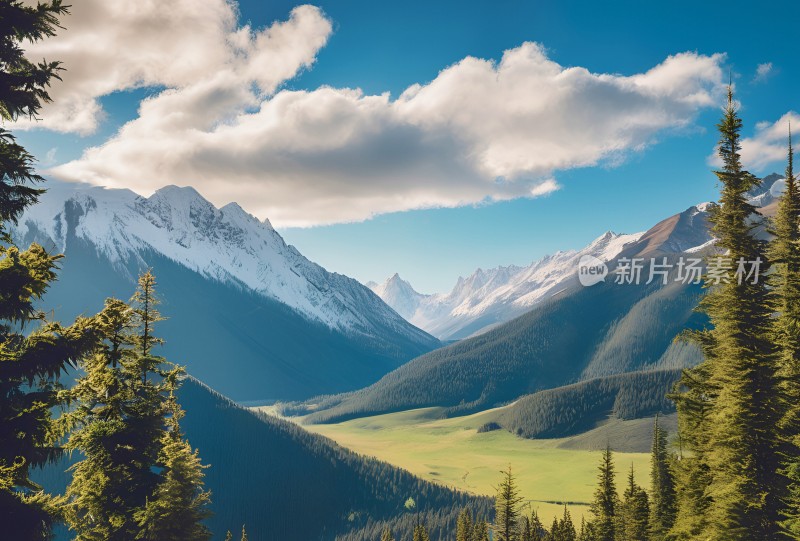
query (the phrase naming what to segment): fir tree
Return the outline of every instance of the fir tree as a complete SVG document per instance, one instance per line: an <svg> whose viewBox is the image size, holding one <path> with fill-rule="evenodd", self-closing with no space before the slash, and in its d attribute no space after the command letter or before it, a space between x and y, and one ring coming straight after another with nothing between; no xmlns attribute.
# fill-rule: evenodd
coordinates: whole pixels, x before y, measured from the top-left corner
<svg viewBox="0 0 800 541"><path fill-rule="evenodd" d="M458 518L457 525L456 541L473 541L473 520L471 511L468 507L464 507L460 513Z"/></svg>
<svg viewBox="0 0 800 541"><path fill-rule="evenodd" d="M243 524L242 528L241 541L248 541L248 536L246 532L245 526Z"/></svg>
<svg viewBox="0 0 800 541"><path fill-rule="evenodd" d="M503 476L502 480L497 489L497 494L495 500L495 521L494 532L496 541L519 541L519 535L518 527L520 515L520 505L523 500L516 486L516 481L514 477L510 465L506 470L502 472Z"/></svg>
<svg viewBox="0 0 800 541"><path fill-rule="evenodd" d="M782 401L781 405L782 417L779 425L783 471L788 485L784 496L781 525L789 538L800 539L800 191L793 170L793 151L790 132L788 147L788 161L785 176L787 185L779 201L774 223L773 234L769 252L772 264L770 279L773 309L776 315L773 319L772 338L778 349L778 374Z"/></svg>
<svg viewBox="0 0 800 541"><path fill-rule="evenodd" d="M427 530L425 526L419 523L414 529L413 534L413 541L431 541Z"/></svg>
<svg viewBox="0 0 800 541"><path fill-rule="evenodd" d="M740 156L740 132L742 125L729 88L727 108L718 127L720 132L719 153L723 166L716 174L721 184L720 204L710 210L710 219L721 255L708 262L721 269L720 277L706 277L708 292L700 306L709 317L712 328L694 334L706 358L698 368L687 371L682 381L686 391L677 398L681 437L689 452L678 482L691 484L678 487L689 497L681 497L674 533L680 536L700 536L710 541L777 541L784 538L778 530L776 494L781 483L777 473L779 464L775 430L779 410L773 347L768 339L772 311L763 275L767 270L764 242L758 239L754 229L759 225L755 208L747 200L747 193L761 182L742 168Z"/></svg>
<svg viewBox="0 0 800 541"><path fill-rule="evenodd" d="M591 507L591 511L595 518L593 522L594 532L596 541L614 541L617 510L619 503L615 480L612 450L607 446L602 455L598 478L598 484Z"/></svg>
<svg viewBox="0 0 800 541"><path fill-rule="evenodd" d="M70 527L77 532L77 541L147 539L187 539L172 529L170 523L179 521L195 538L202 539L205 531L200 523L208 497L202 490L202 472L198 457L182 439L178 424L181 414L171 397L180 371L164 372L164 360L143 349L145 322L155 321L151 274L146 272L140 279L139 288L130 305L117 299L109 299L94 323L105 339L84 363L84 374L67 395L77 406L62 418L64 428L72 431L67 444L68 449L80 451L85 458L73 467L73 478L66 492L65 514ZM151 299L146 310L142 301L148 294Z"/></svg>
<svg viewBox="0 0 800 541"><path fill-rule="evenodd" d="M201 521L211 515L207 508L210 501L210 493L204 490L203 479L203 467L197 451L184 439L179 423L184 414L173 394L178 385L178 378L183 375L183 369L176 368L166 377L171 390L168 406L172 413L167 423L169 429L163 435L159 463L162 469L160 482L154 493L143 509L137 512L135 516L141 529L137 538L152 541L202 541L210 538L210 533Z"/></svg>
<svg viewBox="0 0 800 541"><path fill-rule="evenodd" d="M527 516L523 516L521 520L520 531L520 541L533 541L533 536L532 525L530 520Z"/></svg>
<svg viewBox="0 0 800 541"><path fill-rule="evenodd" d="M230 530L228 530L226 534L225 539L224 541L232 541L232 534Z"/></svg>
<svg viewBox="0 0 800 541"><path fill-rule="evenodd" d="M649 524L650 522L650 538L654 541L663 541L673 525L675 518L675 495L674 480L670 465L670 461L667 440L667 433L659 424L659 419L657 415L654 423L653 438L651 450L651 502Z"/></svg>
<svg viewBox="0 0 800 541"><path fill-rule="evenodd" d="M390 528L388 526L384 528L384 529L381 536L381 541L395 541L395 539L393 534Z"/></svg>
<svg viewBox="0 0 800 541"><path fill-rule="evenodd" d="M577 534L570 513L565 503L563 516L558 525L558 537L554 537L554 541L577 541Z"/></svg>
<svg viewBox="0 0 800 541"><path fill-rule="evenodd" d="M531 541L544 541L545 537L547 533L540 519L536 510L531 513L530 523L531 527Z"/></svg>
<svg viewBox="0 0 800 541"><path fill-rule="evenodd" d="M475 520L473 534L473 541L490 541L489 524L485 519Z"/></svg>
<svg viewBox="0 0 800 541"><path fill-rule="evenodd" d="M625 491L618 515L619 519L617 526L617 541L647 541L649 537L649 518L650 510L646 491L635 483L633 465L631 465L628 480L628 484Z"/></svg>
<svg viewBox="0 0 800 541"><path fill-rule="evenodd" d="M0 240L4 244L0 249L0 521L4 535L11 539L42 539L48 536L52 525L52 502L30 478L30 469L57 458L59 450L55 443L51 412L58 403L57 393L59 374L89 351L96 340L88 320L81 319L68 328L46 321L43 313L34 308L34 303L41 298L53 280L60 256L47 253L41 246L34 244L22 251L11 242L10 226L16 223L26 208L37 201L43 190L32 185L45 179L34 172L34 159L8 130L0 128ZM43 103L49 102L48 86L61 68L58 62L32 63L24 57L23 43L35 42L54 35L59 27L59 18L69 11L60 1L40 2L33 7L7 0L0 2L0 117L4 121L13 121L21 117L36 117ZM37 329L28 328L34 322L40 323Z"/></svg>

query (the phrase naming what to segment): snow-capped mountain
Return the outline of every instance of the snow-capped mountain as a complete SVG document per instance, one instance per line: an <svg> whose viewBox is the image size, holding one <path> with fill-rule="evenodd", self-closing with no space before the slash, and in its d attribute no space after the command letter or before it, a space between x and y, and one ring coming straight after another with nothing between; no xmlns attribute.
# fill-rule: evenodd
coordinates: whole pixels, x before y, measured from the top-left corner
<svg viewBox="0 0 800 541"><path fill-rule="evenodd" d="M268 221L260 221L233 203L217 209L192 188L164 187L146 199L130 191L52 182L47 193L24 214L12 234L22 241L36 240L54 251L66 253L64 279L69 279L77 265L88 266L96 282L112 274L131 286L139 271L154 265L157 277L180 274L183 278L172 281L174 288L185 285L191 275L199 290L187 293L164 292L165 299L174 305L189 301L186 296L204 296L213 288L224 287L245 295L243 302L257 302L251 314L230 314L231 334L240 333L243 324L235 318L264 317L262 333L290 320L294 334L302 334L303 321L327 338L294 347L305 352L288 355L280 342L289 343L289 334L268 345L249 346L254 356L268 356L267 348L281 359L281 370L299 382L322 373L315 368L307 376L302 368L303 355L333 365L350 363L362 353L367 364L371 353L375 359L393 359L382 371L438 345L436 340L407 322L359 282L348 277L327 271L285 243ZM55 294L78 313L95 308L70 297L63 289ZM341 378L330 378L333 387L355 387L365 380L356 376L352 386ZM316 393L333 391L320 382L312 386ZM251 342L264 337L238 336ZM210 318L219 317L210 305ZM336 348L325 342L335 340ZM221 313L228 307L217 305Z"/></svg>
<svg viewBox="0 0 800 541"><path fill-rule="evenodd" d="M561 251L543 258L526 267L508 266L486 270L480 269L467 278L460 277L450 293L427 295L418 294L412 286L395 275L383 284L370 287L388 304L415 325L444 340L460 339L483 332L528 311L537 304L575 285L575 278L579 260L586 255L608 262L621 257L649 257L657 253L662 254L690 252L706 245L711 239L707 224L709 203L702 203L664 220L645 232L632 234L605 233L581 250Z"/></svg>
<svg viewBox="0 0 800 541"><path fill-rule="evenodd" d="M480 268L467 278L460 277L451 291L446 294L424 295L417 293L411 286L396 275L380 285L372 288L386 302L415 325L442 339L460 339L486 330L499 323L507 321L527 311L537 303L549 298L563 289L566 283L574 280L580 257L591 255L607 262L627 247L640 239L643 233L625 235L607 232L582 250L561 251L543 258L526 267L510 266L485 270Z"/></svg>

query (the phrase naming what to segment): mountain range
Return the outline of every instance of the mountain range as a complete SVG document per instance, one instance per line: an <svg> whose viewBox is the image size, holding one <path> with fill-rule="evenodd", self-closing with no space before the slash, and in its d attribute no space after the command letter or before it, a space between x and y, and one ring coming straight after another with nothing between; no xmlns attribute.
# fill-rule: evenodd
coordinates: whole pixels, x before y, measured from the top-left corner
<svg viewBox="0 0 800 541"><path fill-rule="evenodd" d="M46 296L46 306L63 320L98 311L107 295L130 298L139 272L152 267L159 282L159 293L164 302L161 310L168 319L160 326L167 344L163 353L172 361L187 365L192 374L238 402L298 398L362 388L406 361L439 346L439 341L407 322L367 288L351 278L325 270L285 243L268 221L260 221L233 203L217 209L192 188L164 187L146 199L128 190L114 190L82 185L51 183L45 196L24 214L11 234L22 244L37 241L50 251L66 254L57 281Z"/></svg>

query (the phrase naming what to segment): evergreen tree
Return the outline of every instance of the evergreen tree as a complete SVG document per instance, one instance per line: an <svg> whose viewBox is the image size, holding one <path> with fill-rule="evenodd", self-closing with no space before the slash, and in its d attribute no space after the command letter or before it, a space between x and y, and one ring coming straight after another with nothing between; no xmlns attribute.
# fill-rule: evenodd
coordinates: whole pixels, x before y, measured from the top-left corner
<svg viewBox="0 0 800 541"><path fill-rule="evenodd" d="M471 511L468 507L464 507L460 513L458 518L457 525L456 541L473 541L473 520Z"/></svg>
<svg viewBox="0 0 800 541"><path fill-rule="evenodd" d="M650 538L654 541L664 541L675 520L675 495L674 480L670 465L670 461L667 440L667 432L659 424L659 419L657 415L654 424L653 438L651 450L651 502L649 524L650 522Z"/></svg>
<svg viewBox="0 0 800 541"><path fill-rule="evenodd" d="M245 526L243 524L242 528L241 541L248 541L248 536L246 532Z"/></svg>
<svg viewBox="0 0 800 541"><path fill-rule="evenodd" d="M530 521L531 529L531 541L544 541L547 534L547 532L542 523L540 519L536 510L534 510L531 515Z"/></svg>
<svg viewBox="0 0 800 541"><path fill-rule="evenodd" d="M171 415L167 422L169 429L163 435L159 462L162 469L161 480L153 495L147 502L144 508L136 513L136 518L141 530L137 538L152 541L202 541L210 538L210 533L201 521L211 515L207 508L210 501L210 493L204 490L203 479L203 468L198 453L183 436L179 423L184 414L173 394L178 385L178 378L183 375L183 370L177 367L166 377L171 390L168 405Z"/></svg>
<svg viewBox="0 0 800 541"><path fill-rule="evenodd" d="M790 539L800 539L800 190L793 169L793 151L790 132L788 147L788 161L785 176L787 185L779 201L774 223L773 234L769 252L772 264L770 279L773 311L777 314L773 319L772 338L777 347L778 375L782 401L781 406L782 417L779 425L782 462L782 472L786 477L788 486L784 499L782 513L784 519L781 524Z"/></svg>
<svg viewBox="0 0 800 541"><path fill-rule="evenodd" d="M591 524L586 522L585 518L582 517L580 531L578 537L578 541L594 541L594 537Z"/></svg>
<svg viewBox="0 0 800 541"><path fill-rule="evenodd" d="M565 503L564 509L564 513L562 518L558 525L558 537L554 537L554 541L577 541L577 534L570 513Z"/></svg>
<svg viewBox="0 0 800 541"><path fill-rule="evenodd" d="M425 526L419 523L414 529L413 534L413 541L431 541L427 530Z"/></svg>
<svg viewBox="0 0 800 541"><path fill-rule="evenodd" d="M473 534L473 541L490 541L489 524L485 519L475 520Z"/></svg>
<svg viewBox="0 0 800 541"><path fill-rule="evenodd" d="M727 108L718 126L720 134L719 153L723 166L716 174L721 184L720 204L710 210L710 220L721 256L708 261L719 271L705 279L709 291L700 307L709 317L712 328L693 334L706 359L698 368L687 371L682 381L685 389L677 398L681 437L688 450L678 481L691 483L678 488L688 496L679 498L679 508L674 533L685 538L696 536L712 541L777 541L784 538L778 530L777 498L782 482L777 473L779 464L775 430L779 413L774 350L768 338L772 311L763 275L767 270L764 242L758 239L755 229L759 225L755 208L747 200L747 193L761 182L742 168L740 156L740 132L742 125L729 87ZM756 280L756 267L761 275Z"/></svg>
<svg viewBox="0 0 800 541"><path fill-rule="evenodd" d="M520 515L520 505L523 499L520 495L510 465L506 470L502 472L503 476L502 480L497 489L497 494L495 500L495 523L494 530L495 536L494 541L519 541L519 532L518 527Z"/></svg>
<svg viewBox="0 0 800 541"><path fill-rule="evenodd" d="M73 478L66 492L65 514L70 527L77 532L77 541L149 539L204 539L207 533L201 522L209 496L202 490L202 469L198 456L182 438L178 423L182 414L173 396L181 370L164 371L164 359L152 355L146 345L158 343L152 336L152 322L158 320L152 274L148 272L140 277L138 290L129 304L110 298L94 323L103 336L103 341L84 363L84 373L67 395L77 406L61 419L65 429L72 430L66 448L82 452L84 459L73 466ZM183 535L178 531L177 526L187 529Z"/></svg>
<svg viewBox="0 0 800 541"><path fill-rule="evenodd" d="M527 516L523 516L521 520L520 531L520 541L533 541L533 536L532 525L530 520Z"/></svg>
<svg viewBox="0 0 800 541"><path fill-rule="evenodd" d="M626 489L623 495L623 500L618 514L619 518L616 531L618 541L648 541L649 537L649 516L650 512L647 492L635 483L633 465L631 465Z"/></svg>
<svg viewBox="0 0 800 541"><path fill-rule="evenodd" d="M546 541L558 541L561 536L561 525L558 519L558 517L554 517L550 530L545 537Z"/></svg>
<svg viewBox="0 0 800 541"><path fill-rule="evenodd" d="M12 243L9 227L16 223L26 208L37 201L43 190L32 185L45 180L34 172L34 159L7 129L0 128L0 242L4 243L0 248L0 521L4 535L11 539L45 539L49 534L53 520L52 500L30 479L29 470L56 458L59 453L52 424L51 411L58 403L58 380L61 373L90 350L96 339L88 320L81 319L68 328L46 321L44 314L33 307L54 279L59 255L51 255L36 243L22 251ZM69 11L60 1L39 2L35 7L8 0L0 0L0 117L4 121L13 121L21 117L36 117L43 103L49 102L48 86L61 68L58 62L32 63L24 57L23 43L35 42L54 35L59 27L59 18ZM40 324L34 330L28 328L34 321Z"/></svg>
<svg viewBox="0 0 800 541"><path fill-rule="evenodd" d="M230 530L228 530L226 534L225 539L224 541L232 541L232 534Z"/></svg>
<svg viewBox="0 0 800 541"><path fill-rule="evenodd" d="M594 532L596 541L614 541L617 510L619 503L615 480L615 475L612 451L608 445L602 455L598 478L598 484L591 507L591 511L595 518L593 522Z"/></svg>
<svg viewBox="0 0 800 541"><path fill-rule="evenodd" d="M384 528L384 529L381 536L381 541L395 541L395 539L393 534L390 528L388 526Z"/></svg>

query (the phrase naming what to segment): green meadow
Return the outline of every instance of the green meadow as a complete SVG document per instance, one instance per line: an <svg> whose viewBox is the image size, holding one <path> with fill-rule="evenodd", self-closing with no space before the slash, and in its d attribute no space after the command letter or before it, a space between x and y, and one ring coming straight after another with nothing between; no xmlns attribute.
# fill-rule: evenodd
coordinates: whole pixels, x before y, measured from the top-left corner
<svg viewBox="0 0 800 541"><path fill-rule="evenodd" d="M531 509L536 509L546 525L557 515L561 516L565 502L577 523L586 514L594 491L601 448L608 442L621 442L622 448L647 449L650 419L634 421L612 421L594 430L571 438L538 440L523 439L503 430L479 433L477 428L496 418L498 409L462 417L442 419L440 408L426 408L364 418L328 425L303 425L306 429L325 436L360 454L377 458L403 468L423 478L443 485L477 494L493 496L500 471L510 464L519 481L519 486ZM618 452L616 456L618 490L622 491L629 469L633 465L637 483L649 487L649 454L645 452Z"/></svg>

